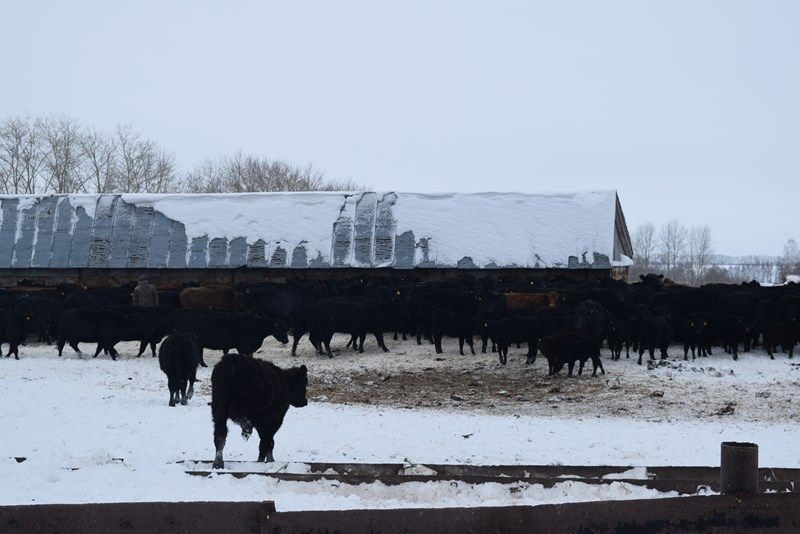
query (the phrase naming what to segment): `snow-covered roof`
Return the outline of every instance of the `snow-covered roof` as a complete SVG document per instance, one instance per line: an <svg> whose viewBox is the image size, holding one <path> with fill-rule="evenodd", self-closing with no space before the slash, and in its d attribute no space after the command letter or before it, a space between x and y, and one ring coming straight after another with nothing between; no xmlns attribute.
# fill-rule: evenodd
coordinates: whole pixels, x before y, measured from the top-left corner
<svg viewBox="0 0 800 534"><path fill-rule="evenodd" d="M588 191L568 193L460 193L438 194L355 192L208 194L157 194L0 196L0 268L304 268L341 267L442 268L605 268L623 264L633 253L619 202L615 191Z"/></svg>

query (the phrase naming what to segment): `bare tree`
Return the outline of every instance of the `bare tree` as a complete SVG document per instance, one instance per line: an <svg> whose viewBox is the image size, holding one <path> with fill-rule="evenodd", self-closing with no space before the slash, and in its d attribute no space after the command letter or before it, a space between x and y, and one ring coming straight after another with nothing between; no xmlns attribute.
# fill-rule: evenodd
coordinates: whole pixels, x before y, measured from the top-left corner
<svg viewBox="0 0 800 534"><path fill-rule="evenodd" d="M361 190L366 189L351 180L327 180L324 172L311 165L302 168L283 161L269 159L238 152L230 156L224 156L216 160L206 160L187 175L184 185L186 191L196 193L290 191L306 191Z"/></svg>
<svg viewBox="0 0 800 534"><path fill-rule="evenodd" d="M651 221L646 221L636 226L632 237L635 261L645 269L649 268L652 259L656 249L656 242L655 227Z"/></svg>
<svg viewBox="0 0 800 534"><path fill-rule="evenodd" d="M46 151L42 137L42 125L40 120L29 117L16 116L5 119L0 124L0 186L5 194L34 194L40 189L41 173L46 155Z"/></svg>
<svg viewBox="0 0 800 534"><path fill-rule="evenodd" d="M796 274L800 273L800 247L794 238L790 238L785 244L783 248L783 254L780 259L779 276L781 280L785 280L786 275Z"/></svg>
<svg viewBox="0 0 800 534"><path fill-rule="evenodd" d="M701 225L697 226L692 226L688 233L688 274L690 278L689 282L694 286L704 279L706 273L711 262L711 257L713 253L713 248L711 230L708 225Z"/></svg>
<svg viewBox="0 0 800 534"><path fill-rule="evenodd" d="M117 156L117 149L115 138L106 133L93 128L86 128L79 141L83 159L83 171L84 188L89 191L99 193L108 193L114 191L114 177L116 172Z"/></svg>
<svg viewBox="0 0 800 534"><path fill-rule="evenodd" d="M115 168L114 179L115 187L118 191L135 192L165 193L178 191L180 187L174 155L159 148L155 142L142 139L141 133L133 130L130 125L119 125L116 130L116 140L119 162Z"/></svg>
<svg viewBox="0 0 800 534"><path fill-rule="evenodd" d="M42 127L43 137L46 149L46 155L44 160L45 174L44 191L60 194L84 191L85 180L80 170L82 164L83 154L80 145L82 128L76 120L66 117L51 117L42 121Z"/></svg>
<svg viewBox="0 0 800 534"><path fill-rule="evenodd" d="M677 269L680 261L685 252L687 237L687 228L676 218L661 226L659 236L658 249L661 257L661 261L668 275L672 276Z"/></svg>

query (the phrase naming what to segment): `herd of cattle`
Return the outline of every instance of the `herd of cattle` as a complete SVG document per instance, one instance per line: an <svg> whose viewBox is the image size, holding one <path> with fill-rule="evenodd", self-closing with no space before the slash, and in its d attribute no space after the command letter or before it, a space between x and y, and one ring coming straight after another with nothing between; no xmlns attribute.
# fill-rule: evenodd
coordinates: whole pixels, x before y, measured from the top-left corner
<svg viewBox="0 0 800 534"><path fill-rule="evenodd" d="M567 366L570 377L577 362L580 375L586 362L592 360L594 377L603 367L599 351L605 343L615 361L633 348L641 365L644 353L666 359L669 345L681 345L685 359L707 356L718 347L738 360L738 353L761 345L772 359L779 348L791 358L799 338L800 285L761 287L755 282L739 285L710 285L694 288L676 285L659 275L645 275L635 284L609 280L590 284L569 280L517 283L467 277L433 283L399 279L249 284L235 287L220 286L160 288L158 307L130 306L133 286L91 289L77 286L0 288L0 356L5 342L10 346L7 354L19 359L19 345L29 340L56 344L60 357L66 343L79 352L79 343L96 343L95 358L103 351L117 359L116 343L138 340L140 357L149 346L154 357L157 343L160 367L167 375L171 406L187 403L192 394L198 365L204 366L203 349L217 349L226 353L212 371L212 416L214 424L215 468L222 468L228 418L238 424L247 438L255 428L260 437L258 461L272 461L274 438L290 406L306 406L307 367L281 368L253 356L268 335L285 344L293 334L292 355L305 334L319 355L333 357L330 342L335 332L349 335L351 349L363 352L364 339L371 334L386 353L385 334L434 344L437 353L443 352L443 336L458 338L461 356L466 344L474 355L473 338L481 338L481 352L494 351L505 366L510 346L527 344L527 363L534 363L539 351L547 359L550 376Z"/></svg>
<svg viewBox="0 0 800 534"><path fill-rule="evenodd" d="M510 345L528 344L527 363L534 363L539 350L547 358L550 375L567 366L571 375L575 364L592 360L594 373L603 369L599 349L606 343L616 360L633 348L640 364L646 351L652 360L657 350L664 359L671 343L683 346L684 358L709 355L717 346L737 359L739 353L761 344L772 358L779 347L791 357L799 336L800 286L761 287L755 283L739 285L708 285L697 288L675 285L658 275L647 275L634 285L614 280L590 284L570 281L514 283L469 277L424 283L403 279L352 280L343 282L304 282L247 284L235 287L213 286L159 289L160 306L151 308L130 306L131 286L117 288L51 287L17 287L0 290L0 355L4 342L10 346L7 355L18 357L18 346L29 339L56 344L60 356L66 343L79 352L79 343L96 343L95 357L102 351L117 358L116 343L123 341L139 341L139 357L149 347L155 357L157 344L172 331L191 335L199 348L199 364L204 366L203 348L253 354L269 335L286 344L292 333L292 355L305 334L320 355L333 356L329 342L335 333L349 334L352 349L362 352L366 335L373 335L381 350L389 352L383 337L386 333L433 343L437 353L441 353L443 336L457 338L462 356L465 343L474 355L473 338L481 339L481 352L494 351L505 365Z"/></svg>

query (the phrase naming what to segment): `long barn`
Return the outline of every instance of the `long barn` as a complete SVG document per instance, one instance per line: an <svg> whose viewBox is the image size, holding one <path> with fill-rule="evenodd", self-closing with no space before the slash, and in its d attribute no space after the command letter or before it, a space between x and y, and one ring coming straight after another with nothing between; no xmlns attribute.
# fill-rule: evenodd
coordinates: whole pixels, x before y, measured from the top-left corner
<svg viewBox="0 0 800 534"><path fill-rule="evenodd" d="M586 191L570 193L513 193L437 194L358 192L203 194L135 194L0 196L0 285L36 284L49 285L66 282L113 285L129 282L145 272L160 283L188 281L233 284L246 281L275 280L296 277L333 279L360 274L383 276L412 269L420 278L439 278L462 274L542 277L557 274L584 279L625 278L634 252L616 191Z"/></svg>

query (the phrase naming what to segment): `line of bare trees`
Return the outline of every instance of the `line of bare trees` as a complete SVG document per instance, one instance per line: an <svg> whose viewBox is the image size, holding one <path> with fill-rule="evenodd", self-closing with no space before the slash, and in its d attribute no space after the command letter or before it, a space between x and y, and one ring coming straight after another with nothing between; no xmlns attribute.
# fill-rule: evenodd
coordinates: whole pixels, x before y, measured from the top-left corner
<svg viewBox="0 0 800 534"><path fill-rule="evenodd" d="M674 219L657 228L650 220L640 224L633 231L632 238L634 249L634 265L631 272L636 275L657 270L677 282L695 285L705 283L713 254L713 244L711 230L708 225L687 226L678 220Z"/></svg>
<svg viewBox="0 0 800 534"><path fill-rule="evenodd" d="M175 155L128 124L120 124L111 131L101 130L82 124L74 118L63 116L34 117L30 116L11 116L0 121L0 194L148 192L153 193L188 192L248 192L271 191L358 190L365 189L351 180L331 180L326 178L324 172L312 166L300 167L287 162L240 153L203 162L185 174L179 172Z"/></svg>
<svg viewBox="0 0 800 534"><path fill-rule="evenodd" d="M771 257L748 256L739 258L715 255L711 230L708 225L687 226L676 218L657 227L652 222L646 221L636 226L631 236L634 249L634 264L630 271L631 279L638 279L638 275L650 272L661 273L678 283L690 285L700 285L708 283L736 283L754 280L764 283L782 283L788 274L800 274L800 247L794 239L787 241L781 256Z"/></svg>

